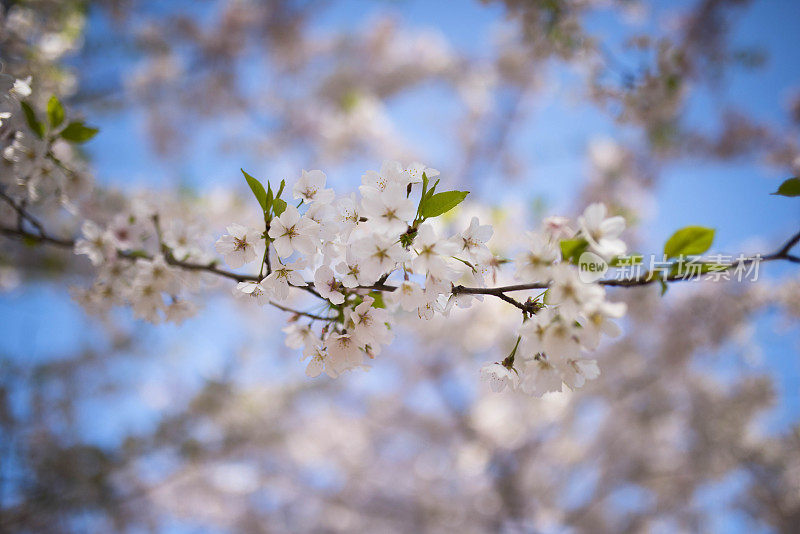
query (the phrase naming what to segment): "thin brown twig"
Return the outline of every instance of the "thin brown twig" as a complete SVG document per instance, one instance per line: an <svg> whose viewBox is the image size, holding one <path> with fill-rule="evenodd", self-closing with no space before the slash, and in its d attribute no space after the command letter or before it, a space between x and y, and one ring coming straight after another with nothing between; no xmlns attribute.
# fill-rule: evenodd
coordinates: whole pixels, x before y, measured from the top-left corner
<svg viewBox="0 0 800 534"><path fill-rule="evenodd" d="M544 282L535 282L527 284L518 284L486 288L480 287L453 286L451 292L454 296L460 294L489 295L498 298L516 307L526 313L536 313L536 304L529 302L521 302L507 295L508 292L547 289L551 284ZM166 263L185 270L206 272L240 282L247 281L260 282L260 276L241 274L219 268L215 263L194 263L176 259L166 247L164 253ZM657 282L676 282L696 279L704 273L698 273L685 276L673 275L660 278L649 272L643 275L628 278L598 280L598 284L611 287L637 287L650 285ZM783 260L800 264L800 257L790 254L791 249L800 243L800 232L797 232L774 253L763 256L753 256L729 265L716 271L723 272L758 261L772 261ZM44 243L66 248L74 248L75 240L62 239L49 235L43 228L36 234L20 228L0 227L0 234L39 243ZM369 286L360 286L354 289L391 292L395 290L396 286L384 284L386 278L382 277L377 283ZM271 302L272 305L284 311L320 320L330 320L330 318L298 311ZM303 285L291 286L311 293L321 299L321 295L315 290L313 281ZM30 221L32 217L22 208L12 202L12 206L23 212L26 219ZM122 253L120 257L132 259L138 256Z"/></svg>
<svg viewBox="0 0 800 534"><path fill-rule="evenodd" d="M14 211L17 215L17 228L21 230L23 229L23 222L26 221L32 225L40 235L44 235L45 231L43 225L25 209L24 203L19 204L10 196L6 193L4 188L0 188L0 199L6 202Z"/></svg>

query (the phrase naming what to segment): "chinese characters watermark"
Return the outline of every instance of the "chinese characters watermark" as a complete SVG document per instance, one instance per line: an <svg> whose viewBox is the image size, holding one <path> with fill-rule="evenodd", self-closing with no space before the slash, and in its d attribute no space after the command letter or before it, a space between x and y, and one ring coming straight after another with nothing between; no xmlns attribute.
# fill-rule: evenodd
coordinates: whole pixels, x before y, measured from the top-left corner
<svg viewBox="0 0 800 534"><path fill-rule="evenodd" d="M720 254L705 256L681 256L669 259L666 255L652 255L647 258L640 256L632 256L616 258L610 263L592 252L586 252L580 256L578 263L580 279L586 283L592 283L604 278L611 280L640 280L658 278L664 280L704 280L716 282L723 281L758 281L759 269L762 259L762 255L748 256L741 254L737 256Z"/></svg>

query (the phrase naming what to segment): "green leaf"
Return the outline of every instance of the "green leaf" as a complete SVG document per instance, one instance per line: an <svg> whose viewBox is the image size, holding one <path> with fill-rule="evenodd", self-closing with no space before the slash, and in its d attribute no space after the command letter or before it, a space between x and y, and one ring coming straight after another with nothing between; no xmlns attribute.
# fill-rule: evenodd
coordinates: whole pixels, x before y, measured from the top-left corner
<svg viewBox="0 0 800 534"><path fill-rule="evenodd" d="M439 216L451 210L463 201L469 193L465 191L449 191L440 193L434 194L421 201L420 212L423 217L428 218Z"/></svg>
<svg viewBox="0 0 800 534"><path fill-rule="evenodd" d="M70 123L61 132L61 137L66 140L73 143L83 143L88 141L94 137L99 131L99 129L87 126L83 121L75 121Z"/></svg>
<svg viewBox="0 0 800 534"><path fill-rule="evenodd" d="M268 201L267 194L262 185L259 181L250 175L242 169L240 169L246 180L255 197L259 203L262 208L262 210L266 212L268 208Z"/></svg>
<svg viewBox="0 0 800 534"><path fill-rule="evenodd" d="M273 211L275 215L279 217L285 210L288 204L283 200L276 197L273 202Z"/></svg>
<svg viewBox="0 0 800 534"><path fill-rule="evenodd" d="M378 291L373 291L368 294L374 299L372 307L377 308L385 308L385 305L382 293Z"/></svg>
<svg viewBox="0 0 800 534"><path fill-rule="evenodd" d="M699 255L704 253L711 247L715 233L714 229L698 226L688 226L677 231L669 238L664 247L664 253L669 259L683 255Z"/></svg>
<svg viewBox="0 0 800 534"><path fill-rule="evenodd" d="M668 286L667 282L662 279L664 278L658 278L661 288L660 295L663 297L667 291L668 290Z"/></svg>
<svg viewBox="0 0 800 534"><path fill-rule="evenodd" d="M55 128L59 126L63 123L65 116L65 112L61 103L57 97L54 95L50 97L47 106L47 112L48 120L52 128Z"/></svg>
<svg viewBox="0 0 800 534"><path fill-rule="evenodd" d="M272 208L275 196L272 189L269 180L268 185L267 192L266 201L264 209L265 217Z"/></svg>
<svg viewBox="0 0 800 534"><path fill-rule="evenodd" d="M125 257L136 258L140 258L149 259L149 256L145 250L137 249L138 250L133 250L127 253Z"/></svg>
<svg viewBox="0 0 800 534"><path fill-rule="evenodd" d="M577 264L579 258L582 253L586 251L589 245L588 240L581 238L580 239L562 240L560 244L563 259L570 262L570 263Z"/></svg>
<svg viewBox="0 0 800 534"><path fill-rule="evenodd" d="M280 185L280 186L276 194L275 193L275 198L280 198L283 191L285 187L285 181L286 180L282 179Z"/></svg>
<svg viewBox="0 0 800 534"><path fill-rule="evenodd" d="M44 125L40 122L39 122L33 109L27 102L21 102L20 104L24 113L26 120L27 124L37 137L43 140L45 132Z"/></svg>
<svg viewBox="0 0 800 534"><path fill-rule="evenodd" d="M440 180L438 178L434 183L432 187L427 191L425 198L426 200L431 198L434 194L437 186L438 186Z"/></svg>
<svg viewBox="0 0 800 534"><path fill-rule="evenodd" d="M793 197L800 196L800 177L794 177L788 179L783 182L776 192L772 193L772 195L778 195L788 197Z"/></svg>

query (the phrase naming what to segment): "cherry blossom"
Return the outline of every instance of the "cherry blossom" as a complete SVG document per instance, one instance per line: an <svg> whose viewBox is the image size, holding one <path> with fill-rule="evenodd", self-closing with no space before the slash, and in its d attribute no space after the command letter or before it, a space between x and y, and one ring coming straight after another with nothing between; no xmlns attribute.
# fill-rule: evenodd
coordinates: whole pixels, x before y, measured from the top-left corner
<svg viewBox="0 0 800 534"><path fill-rule="evenodd" d="M336 278L332 269L326 265L321 265L316 271L314 277L314 286L321 296L329 300L334 304L342 304L344 301L344 296L339 290L343 286Z"/></svg>
<svg viewBox="0 0 800 534"><path fill-rule="evenodd" d="M273 219L268 235L273 241L276 251L280 257L285 258L291 256L293 252L297 251L303 254L313 254L317 247L313 234L317 231L317 224L312 220L302 216L294 206L287 206L281 216Z"/></svg>
<svg viewBox="0 0 800 534"><path fill-rule="evenodd" d="M575 268L565 264L559 264L551 270L552 285L547 294L548 302L558 306L559 313L564 316L574 318L579 315L587 304L603 298L604 290L600 286L584 283L579 277Z"/></svg>
<svg viewBox="0 0 800 534"><path fill-rule="evenodd" d="M507 388L512 389L516 389L519 383L519 377L515 371L506 367L499 363L490 363L480 369L481 378L488 383L494 392L500 392Z"/></svg>
<svg viewBox="0 0 800 534"><path fill-rule="evenodd" d="M466 259L479 263L488 261L492 256L491 252L486 244L492 236L493 232L491 225L480 225L478 217L473 217L467 230L453 237L453 241L456 246L456 253L464 255Z"/></svg>
<svg viewBox="0 0 800 534"><path fill-rule="evenodd" d="M323 371L331 378L336 378L339 374L334 368L333 362L327 351L323 346L314 344L309 353L304 352L304 358L310 358L305 371L306 375L312 378L319 376Z"/></svg>
<svg viewBox="0 0 800 534"><path fill-rule="evenodd" d="M299 271L305 268L305 260L300 259L290 263L286 263L280 262L273 268L272 272L260 282L260 286L264 290L265 294L277 300L284 300L288 298L290 286L301 286L305 285L305 281Z"/></svg>
<svg viewBox="0 0 800 534"><path fill-rule="evenodd" d="M515 259L516 269L516 278L522 280L531 280L548 281L551 275L551 268L556 261L560 258L560 252L552 241L535 232L528 232L525 234L526 242L526 247L524 252L519 253Z"/></svg>
<svg viewBox="0 0 800 534"><path fill-rule="evenodd" d="M374 299L368 296L351 312L350 318L354 325L353 332L353 337L363 346L370 345L374 350L381 345L388 344L391 340L392 336L388 326L389 319L387 310L373 307Z"/></svg>
<svg viewBox="0 0 800 534"><path fill-rule="evenodd" d="M360 239L352 244L352 250L355 256L361 258L360 268L359 272L366 278L374 282L382 275L393 271L397 263L402 263L407 258L408 254L398 241L388 236L378 234L373 236Z"/></svg>
<svg viewBox="0 0 800 534"><path fill-rule="evenodd" d="M286 333L285 343L288 348L299 349L305 346L313 345L319 343L319 338L314 332L310 325L301 324L294 322L281 329Z"/></svg>
<svg viewBox="0 0 800 534"><path fill-rule="evenodd" d="M624 241L618 238L625 228L625 221L623 217L617 216L606 218L607 210L604 204L594 203L587 207L583 214L578 219L582 234L589 242L591 249L603 258L608 259L625 254L627 248Z"/></svg>
<svg viewBox="0 0 800 534"><path fill-rule="evenodd" d="M440 175L438 170L426 167L423 163L415 162L405 168L404 173L406 176L406 182L411 184L422 183L424 174L429 180Z"/></svg>
<svg viewBox="0 0 800 534"><path fill-rule="evenodd" d="M228 234L222 236L216 243L215 247L217 252L222 255L226 263L233 268L238 268L257 259L258 255L257 248L259 241L259 232L234 223L227 227Z"/></svg>
<svg viewBox="0 0 800 534"><path fill-rule="evenodd" d="M416 273L428 273L439 280L452 280L457 272L450 265L450 257L455 251L452 241L440 240L432 226L424 223L419 229L413 247L417 254L411 262Z"/></svg>
<svg viewBox="0 0 800 534"><path fill-rule="evenodd" d="M114 245L107 234L97 224L92 221L86 220L81 227L82 233L82 237L78 239L75 245L75 253L85 255L89 258L93 265L101 265L114 251Z"/></svg>
<svg viewBox="0 0 800 534"><path fill-rule="evenodd" d="M414 311L426 304L426 299L424 291L416 282L404 280L398 286L396 290L388 294L385 298L388 305L393 306L399 306L404 310L409 312Z"/></svg>
<svg viewBox="0 0 800 534"><path fill-rule="evenodd" d="M363 197L373 193L382 193L391 185L398 186L403 189L407 183L404 177L404 171L399 162L386 160L382 163L380 171L367 171L362 177L362 184L359 189Z"/></svg>
<svg viewBox="0 0 800 534"><path fill-rule="evenodd" d="M383 191L370 189L365 192L362 201L364 216L379 223L381 229L388 233L399 233L406 229L409 220L413 218L416 211L416 204L406 196L406 188L400 183L389 183Z"/></svg>
<svg viewBox="0 0 800 534"><path fill-rule="evenodd" d="M357 342L352 335L344 334L334 334L328 337L324 346L328 355L328 359L325 363L326 368L330 365L332 370L338 375L345 371L363 365L363 354Z"/></svg>
<svg viewBox="0 0 800 534"><path fill-rule="evenodd" d="M307 171L303 170L300 178L295 184L293 188L293 195L295 199L300 199L307 203L316 202L325 204L329 203L334 199L335 193L333 189L325 189L326 177L322 171L318 170Z"/></svg>
<svg viewBox="0 0 800 534"><path fill-rule="evenodd" d="M251 297L258 305L265 305L269 303L269 298L266 292L260 284L253 281L244 281L238 283L235 288L234 291L235 296L240 297Z"/></svg>
<svg viewBox="0 0 800 534"><path fill-rule="evenodd" d="M619 325L610 319L621 319L625 314L628 306L623 302L611 302L603 300L595 300L588 303L582 312L583 317L580 321L581 327L580 335L582 344L590 349L595 349L599 343L602 334L612 338L621 335L622 331Z"/></svg>

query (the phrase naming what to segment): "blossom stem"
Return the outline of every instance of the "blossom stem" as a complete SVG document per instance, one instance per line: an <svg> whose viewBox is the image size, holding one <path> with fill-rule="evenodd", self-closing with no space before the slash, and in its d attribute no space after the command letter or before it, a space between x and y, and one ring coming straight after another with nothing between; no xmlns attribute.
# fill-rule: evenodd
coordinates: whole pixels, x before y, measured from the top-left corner
<svg viewBox="0 0 800 534"><path fill-rule="evenodd" d="M16 213L18 221L16 227L0 226L0 235L23 240L34 243L43 243L64 248L74 248L75 240L58 238L47 233L43 225L22 205L18 204L1 189L0 199L9 204ZM508 292L546 289L551 285L546 282L532 282L534 283L508 285L490 288L457 286L452 287L451 294L491 295L508 303L528 314L535 314L542 305L530 300L523 303L507 295ZM167 264L189 271L203 271L240 282L247 281L259 282L263 277L263 267L267 264L267 273L271 273L267 245L259 276L242 274L221 269L214 263L196 263L180 260L174 257L168 248L162 247ZM702 273L692 274L688 276L671 275L661 278L654 276L651 271L643 275L620 279L599 279L598 284L611 287L631 287L646 286L662 280L666 282L676 282L697 279ZM726 266L721 272L727 271L738 266L748 265L757 261L777 261L782 260L800 264L800 256L790 254L791 250L800 242L800 231L798 231L775 252L764 256L756 255ZM389 292L396 290L396 286L385 285L389 272L372 285L354 288L374 291ZM326 300L315 290L313 281L300 285L291 286L308 292L321 299ZM271 303L277 308L321 320L330 320L331 318L316 316ZM142 255L133 255L124 251L118 251L118 257L131 260ZM35 233L27 230L22 226L25 220L35 228ZM156 227L160 234L156 218Z"/></svg>

